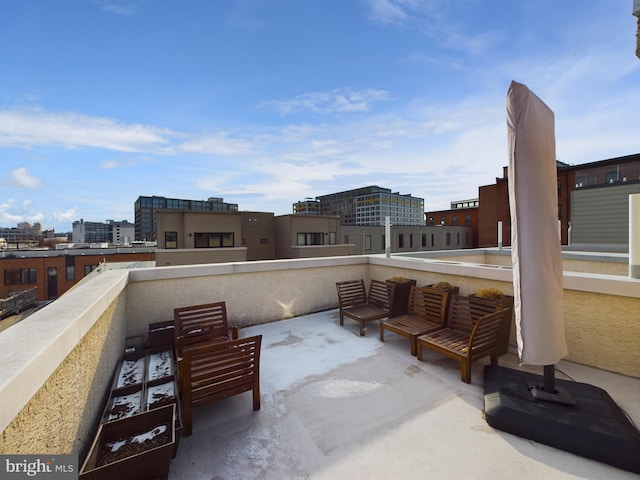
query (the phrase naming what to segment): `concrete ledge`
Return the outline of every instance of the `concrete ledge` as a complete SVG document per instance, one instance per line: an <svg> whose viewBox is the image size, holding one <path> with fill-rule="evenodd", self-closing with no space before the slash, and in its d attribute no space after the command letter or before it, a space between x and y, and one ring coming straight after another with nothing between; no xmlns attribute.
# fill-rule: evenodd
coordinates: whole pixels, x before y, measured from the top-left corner
<svg viewBox="0 0 640 480"><path fill-rule="evenodd" d="M3 332L0 336L0 392L0 431L4 430L45 383L110 305L125 289L129 272L124 270L106 272L73 290L54 302Z"/></svg>

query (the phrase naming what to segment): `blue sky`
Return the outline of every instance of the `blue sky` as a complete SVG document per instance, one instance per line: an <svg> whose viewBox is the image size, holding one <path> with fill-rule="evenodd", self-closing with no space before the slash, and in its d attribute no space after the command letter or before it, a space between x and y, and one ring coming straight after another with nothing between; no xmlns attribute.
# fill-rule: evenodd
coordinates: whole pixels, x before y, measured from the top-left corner
<svg viewBox="0 0 640 480"><path fill-rule="evenodd" d="M221 197L243 209L288 214L294 201L368 185L377 185L425 199L425 210L448 209L451 201L478 197L478 186L492 184L508 162L504 100L512 79L525 84L555 111L557 156L562 162L579 164L640 152L640 61L635 55L636 18L632 16L632 0L152 0L2 0L0 12L0 226L39 222L47 229L70 232L73 221L134 220L134 202L140 194L193 199Z"/></svg>

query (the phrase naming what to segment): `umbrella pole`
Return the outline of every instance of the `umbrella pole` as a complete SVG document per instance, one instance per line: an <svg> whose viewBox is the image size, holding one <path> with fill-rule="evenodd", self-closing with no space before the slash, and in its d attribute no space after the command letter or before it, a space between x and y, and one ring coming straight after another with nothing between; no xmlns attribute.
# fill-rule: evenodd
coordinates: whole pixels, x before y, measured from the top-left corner
<svg viewBox="0 0 640 480"><path fill-rule="evenodd" d="M548 393L553 394L557 393L555 386L555 369L554 365L545 365L543 368L543 375L544 379L543 386L543 390Z"/></svg>
<svg viewBox="0 0 640 480"><path fill-rule="evenodd" d="M535 382L527 382L528 388L535 400L544 401L568 405L576 405L576 402L569 392L565 389L561 387L556 387L555 382L555 365L544 365L543 384L542 386Z"/></svg>

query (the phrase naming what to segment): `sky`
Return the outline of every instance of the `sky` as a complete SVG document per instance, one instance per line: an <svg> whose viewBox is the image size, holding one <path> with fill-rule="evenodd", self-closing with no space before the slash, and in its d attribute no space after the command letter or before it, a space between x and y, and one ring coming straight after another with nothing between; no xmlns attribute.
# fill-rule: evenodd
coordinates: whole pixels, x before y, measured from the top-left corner
<svg viewBox="0 0 640 480"><path fill-rule="evenodd" d="M425 199L425 211L449 209L451 201L478 198L478 186L493 184L507 164L506 93L512 80L525 84L555 112L556 158L573 166L640 152L640 60L635 55L636 21L630 0L105 0L1 0L0 15L0 227L14 227L23 221L60 232L70 232L74 221L134 220L134 202L140 195L201 200L218 196L242 210L290 214L294 202L373 184Z"/></svg>

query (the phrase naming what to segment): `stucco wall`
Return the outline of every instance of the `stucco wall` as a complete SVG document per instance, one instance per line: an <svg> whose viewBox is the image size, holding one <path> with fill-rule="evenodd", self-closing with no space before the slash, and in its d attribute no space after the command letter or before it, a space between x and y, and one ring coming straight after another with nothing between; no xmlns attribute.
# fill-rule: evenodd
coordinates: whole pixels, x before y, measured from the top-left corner
<svg viewBox="0 0 640 480"><path fill-rule="evenodd" d="M95 423L101 413L112 376L112 371L124 348L125 323L124 319L125 305L124 296L118 296L107 308L86 334L3 432L0 444L0 454L64 454L77 453L82 458L95 433Z"/></svg>
<svg viewBox="0 0 640 480"><path fill-rule="evenodd" d="M230 324L241 327L274 321L337 307L336 281L364 278L368 282L368 267L366 258L346 258L342 265L336 257L332 257L323 267L320 260L294 260L263 262L250 262L242 266L224 265L194 266L180 271L180 277L172 277L172 270L154 269L132 272L131 281L128 287L128 336L145 335L151 322L171 320L173 316L173 308L225 300Z"/></svg>

